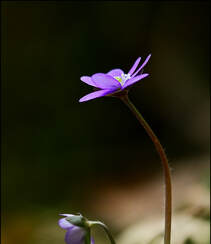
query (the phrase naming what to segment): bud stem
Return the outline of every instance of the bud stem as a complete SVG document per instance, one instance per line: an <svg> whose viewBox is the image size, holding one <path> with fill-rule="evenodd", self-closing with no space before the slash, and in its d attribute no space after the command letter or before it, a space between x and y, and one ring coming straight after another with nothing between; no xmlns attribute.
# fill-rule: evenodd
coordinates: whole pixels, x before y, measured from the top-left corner
<svg viewBox="0 0 211 244"><path fill-rule="evenodd" d="M99 221L89 221L90 226L97 225L101 226L104 230L109 238L109 239L111 243L112 244L116 244L114 239L109 231L107 226L103 223Z"/></svg>

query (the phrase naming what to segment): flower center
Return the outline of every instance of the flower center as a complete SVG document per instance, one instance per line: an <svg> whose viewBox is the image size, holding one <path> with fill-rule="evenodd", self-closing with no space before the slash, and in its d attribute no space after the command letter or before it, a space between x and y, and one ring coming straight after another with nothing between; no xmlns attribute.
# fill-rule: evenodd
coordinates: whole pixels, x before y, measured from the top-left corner
<svg viewBox="0 0 211 244"><path fill-rule="evenodd" d="M122 86L124 85L127 80L131 78L130 74L126 74L122 73L121 76L115 76L114 78L118 81L119 81Z"/></svg>

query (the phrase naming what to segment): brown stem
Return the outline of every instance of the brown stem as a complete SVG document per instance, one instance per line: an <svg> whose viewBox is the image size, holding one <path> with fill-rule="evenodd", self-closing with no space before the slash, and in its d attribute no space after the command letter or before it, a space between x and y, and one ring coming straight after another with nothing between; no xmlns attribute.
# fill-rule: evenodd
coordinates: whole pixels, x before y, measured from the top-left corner
<svg viewBox="0 0 211 244"><path fill-rule="evenodd" d="M144 128L154 144L155 147L160 157L162 164L164 172L165 180L165 227L164 244L170 244L171 236L171 225L172 205L172 194L171 177L170 170L167 157L163 148L159 140L143 117L129 99L127 94L122 95L124 96L120 96L120 98L129 108Z"/></svg>

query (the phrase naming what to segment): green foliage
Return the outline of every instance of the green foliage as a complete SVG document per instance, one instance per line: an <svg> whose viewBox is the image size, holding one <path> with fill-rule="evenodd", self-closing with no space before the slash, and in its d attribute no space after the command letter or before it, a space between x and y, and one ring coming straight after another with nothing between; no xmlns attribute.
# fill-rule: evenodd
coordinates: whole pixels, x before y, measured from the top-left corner
<svg viewBox="0 0 211 244"><path fill-rule="evenodd" d="M184 244L198 244L194 241L193 241L189 236L184 242Z"/></svg>

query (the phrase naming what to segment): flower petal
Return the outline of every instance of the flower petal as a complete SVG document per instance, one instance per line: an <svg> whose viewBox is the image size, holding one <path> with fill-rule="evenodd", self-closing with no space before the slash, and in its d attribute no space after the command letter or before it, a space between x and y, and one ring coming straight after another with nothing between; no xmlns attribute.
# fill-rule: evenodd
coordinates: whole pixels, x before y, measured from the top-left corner
<svg viewBox="0 0 211 244"><path fill-rule="evenodd" d="M97 73L91 76L93 77L91 77L92 81L97 85L97 87L104 89L111 89L120 88L121 86L120 82L115 79L109 75L107 74L101 73Z"/></svg>
<svg viewBox="0 0 211 244"><path fill-rule="evenodd" d="M135 83L144 78L148 76L150 74L145 73L145 74L140 75L132 78L127 81L126 82L123 86L123 89Z"/></svg>
<svg viewBox="0 0 211 244"><path fill-rule="evenodd" d="M110 71L106 74L111 76L113 77L120 76L121 76L122 73L125 73L120 69L114 69Z"/></svg>
<svg viewBox="0 0 211 244"><path fill-rule="evenodd" d="M74 225L72 225L68 220L67 222L66 218L63 218L59 220L58 223L60 227L64 229L68 229L74 227Z"/></svg>
<svg viewBox="0 0 211 244"><path fill-rule="evenodd" d="M87 76L84 76L80 77L80 80L87 84L92 86L97 87L95 83L92 81L91 77Z"/></svg>
<svg viewBox="0 0 211 244"><path fill-rule="evenodd" d="M144 62L140 67L132 76L132 78L137 75L140 70L146 65L149 60L151 56L151 55L150 53Z"/></svg>
<svg viewBox="0 0 211 244"><path fill-rule="evenodd" d="M141 59L141 57L139 57L135 62L132 67L128 73L128 74L132 75L137 67Z"/></svg>
<svg viewBox="0 0 211 244"><path fill-rule="evenodd" d="M70 214L59 214L59 215L67 217L71 217L76 215Z"/></svg>
<svg viewBox="0 0 211 244"><path fill-rule="evenodd" d="M91 93L83 97L79 100L79 102L83 102L94 99L100 97L102 97L108 94L112 93L117 89L110 90L106 89L108 90L101 90L94 92Z"/></svg>
<svg viewBox="0 0 211 244"><path fill-rule="evenodd" d="M68 244L84 244L84 240L86 233L86 231L82 228L74 226L74 228L68 229L65 236L65 242Z"/></svg>

